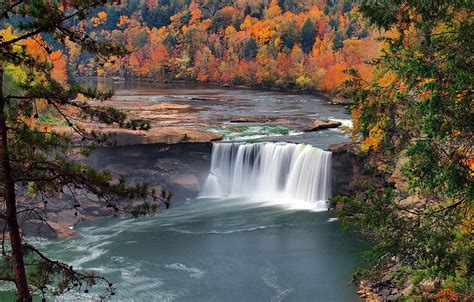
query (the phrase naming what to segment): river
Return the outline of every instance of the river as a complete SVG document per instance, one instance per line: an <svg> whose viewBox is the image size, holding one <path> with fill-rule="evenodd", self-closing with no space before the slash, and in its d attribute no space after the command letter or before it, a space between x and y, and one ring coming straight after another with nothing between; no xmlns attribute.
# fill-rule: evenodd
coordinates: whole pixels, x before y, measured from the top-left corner
<svg viewBox="0 0 474 302"><path fill-rule="evenodd" d="M273 186L269 194L242 194L247 189L240 187L241 194L226 194L202 197L182 193L170 209L151 217L135 219L125 217L80 224L75 227L76 237L64 240L33 239L48 255L67 262L76 267L91 270L108 278L117 289L113 301L358 301L355 288L349 284L351 275L362 262L363 243L359 242L353 234L342 232L340 223L327 208L326 199L330 192L330 188L322 193L311 188L321 182L320 175L330 176L329 165L316 175L307 161L319 161L320 154L328 154L315 147L326 149L329 144L347 141L348 137L340 130L332 129L315 132L300 132L302 122L316 118L333 118L350 125L350 115L340 106L331 105L318 96L194 85L130 84L105 83L105 87L117 89L117 99L123 103L140 100L147 103L166 102L186 104L195 109L186 112L186 127L196 127L223 133L225 142L278 142L267 149L275 150L263 165L264 156L252 151L241 160L239 173L228 171L228 178L237 177L254 182L264 178L266 182L261 187ZM118 163L129 166L130 171L153 167L152 146L148 146L132 159L126 160L134 146L110 151L106 162L100 160L103 150L91 155L97 168L113 165L114 154ZM57 301L86 301L97 292L92 291L88 294L62 296ZM200 191L205 190L206 177L198 176ZM209 161L204 174L211 173L208 177L216 177ZM308 193L295 202L292 195L303 191ZM232 123L236 119L247 119L251 117L256 121ZM298 166L295 176L289 176L294 166ZM285 192L284 198L275 202L280 192ZM258 122L264 118L279 122ZM305 181L304 188L293 182ZM184 124L182 117L177 119L176 124ZM296 162L307 151L303 162ZM273 181L272 172L280 175ZM324 155L328 164L329 155ZM227 182L236 180L220 179Z"/></svg>
<svg viewBox="0 0 474 302"><path fill-rule="evenodd" d="M91 225L84 225L77 229L79 236L68 240L43 242L42 246L48 253L77 267L86 267L106 276L116 284L117 290L116 301L357 301L354 287L348 285L352 273L361 262L360 253L363 247L352 235L341 231L339 223L331 220L328 212L316 212L292 209L237 198L233 199L200 199L191 201L155 216L142 219L114 219Z"/></svg>

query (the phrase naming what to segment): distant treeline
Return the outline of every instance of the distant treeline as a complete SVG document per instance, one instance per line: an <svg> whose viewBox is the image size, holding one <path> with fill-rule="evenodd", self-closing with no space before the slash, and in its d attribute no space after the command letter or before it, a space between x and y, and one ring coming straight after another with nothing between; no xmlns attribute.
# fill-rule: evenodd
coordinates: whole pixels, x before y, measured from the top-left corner
<svg viewBox="0 0 474 302"><path fill-rule="evenodd" d="M297 1L293 0L255 1L236 0L216 1L149 0L143 1L133 0L94 11L88 21L80 24L83 28L87 28L91 36L100 39L110 38L127 46L131 52L128 56L103 64L93 60L91 55L78 49L68 42L66 51L70 65L70 72L82 75L133 78L143 78L161 81L177 79L275 87L308 90L337 90L346 78L344 71L348 68L356 68L365 77L371 77L371 69L365 62L376 54L377 44L360 17L355 4L350 1Z"/></svg>

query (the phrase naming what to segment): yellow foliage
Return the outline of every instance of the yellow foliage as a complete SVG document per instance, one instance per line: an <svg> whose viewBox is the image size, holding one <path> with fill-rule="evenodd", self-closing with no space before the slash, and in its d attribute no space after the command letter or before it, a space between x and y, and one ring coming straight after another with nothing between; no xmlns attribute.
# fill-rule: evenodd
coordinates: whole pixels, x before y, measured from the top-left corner
<svg viewBox="0 0 474 302"><path fill-rule="evenodd" d="M228 26L225 30L225 36L229 39L230 39L234 36L237 31L236 30L233 26Z"/></svg>
<svg viewBox="0 0 474 302"><path fill-rule="evenodd" d="M95 27L102 25L106 22L107 18L107 13L103 11L99 11L101 12L98 12L97 16L91 18L92 24Z"/></svg>
<svg viewBox="0 0 474 302"><path fill-rule="evenodd" d="M359 107L356 107L351 110L352 123L353 127L353 131L354 133L358 133L360 130L360 117L362 113L362 109L359 105Z"/></svg>
<svg viewBox="0 0 474 302"><path fill-rule="evenodd" d="M375 151L377 151L383 141L384 137L383 121L379 121L370 129L368 138L363 141L361 145L361 151L366 152L367 152L371 149Z"/></svg>
<svg viewBox="0 0 474 302"><path fill-rule="evenodd" d="M251 29L255 19L248 15L249 16L246 16L244 21L241 25L241 30L249 30Z"/></svg>
<svg viewBox="0 0 474 302"><path fill-rule="evenodd" d="M309 17L315 20L320 20L323 15L324 14L322 10L317 7L312 7L308 13L308 17Z"/></svg>
<svg viewBox="0 0 474 302"><path fill-rule="evenodd" d="M282 11L279 5L278 6L278 1L272 1L271 5L268 8L265 13L265 18L270 19L274 18L281 15L282 13Z"/></svg>
<svg viewBox="0 0 474 302"><path fill-rule="evenodd" d="M391 72L386 72L388 73L384 73L381 77L379 77L377 81L379 85L383 87L387 87L393 84L397 81L397 75Z"/></svg>

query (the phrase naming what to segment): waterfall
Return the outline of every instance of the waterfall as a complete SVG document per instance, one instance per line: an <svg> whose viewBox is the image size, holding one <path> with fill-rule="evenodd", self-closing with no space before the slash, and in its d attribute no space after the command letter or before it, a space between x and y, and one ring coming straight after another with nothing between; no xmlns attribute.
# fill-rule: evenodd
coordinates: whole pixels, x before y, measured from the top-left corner
<svg viewBox="0 0 474 302"><path fill-rule="evenodd" d="M217 143L213 145L211 165L211 169L200 196L211 197L249 197L257 200L283 204L293 207L322 210L327 208L327 201L330 196L331 177L330 173L331 167L331 153L305 144L277 143Z"/></svg>

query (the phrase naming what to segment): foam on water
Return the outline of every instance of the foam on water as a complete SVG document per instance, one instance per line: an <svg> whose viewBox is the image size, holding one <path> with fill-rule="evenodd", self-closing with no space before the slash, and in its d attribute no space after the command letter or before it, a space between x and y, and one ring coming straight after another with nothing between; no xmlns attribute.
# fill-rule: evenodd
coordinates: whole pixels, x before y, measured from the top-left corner
<svg viewBox="0 0 474 302"><path fill-rule="evenodd" d="M287 288L285 289L279 284L277 275L274 270L269 269L265 269L262 275L262 279L266 285L273 289L275 291L275 295L271 298L270 302L277 302L284 301L287 295L288 295L294 291L294 289L292 288Z"/></svg>
<svg viewBox="0 0 474 302"><path fill-rule="evenodd" d="M189 276L192 278L198 278L196 279L202 278L205 274L206 272L197 268L192 267L188 267L185 265L181 263L172 263L174 264L165 265L165 267L169 269L183 271L189 273Z"/></svg>

